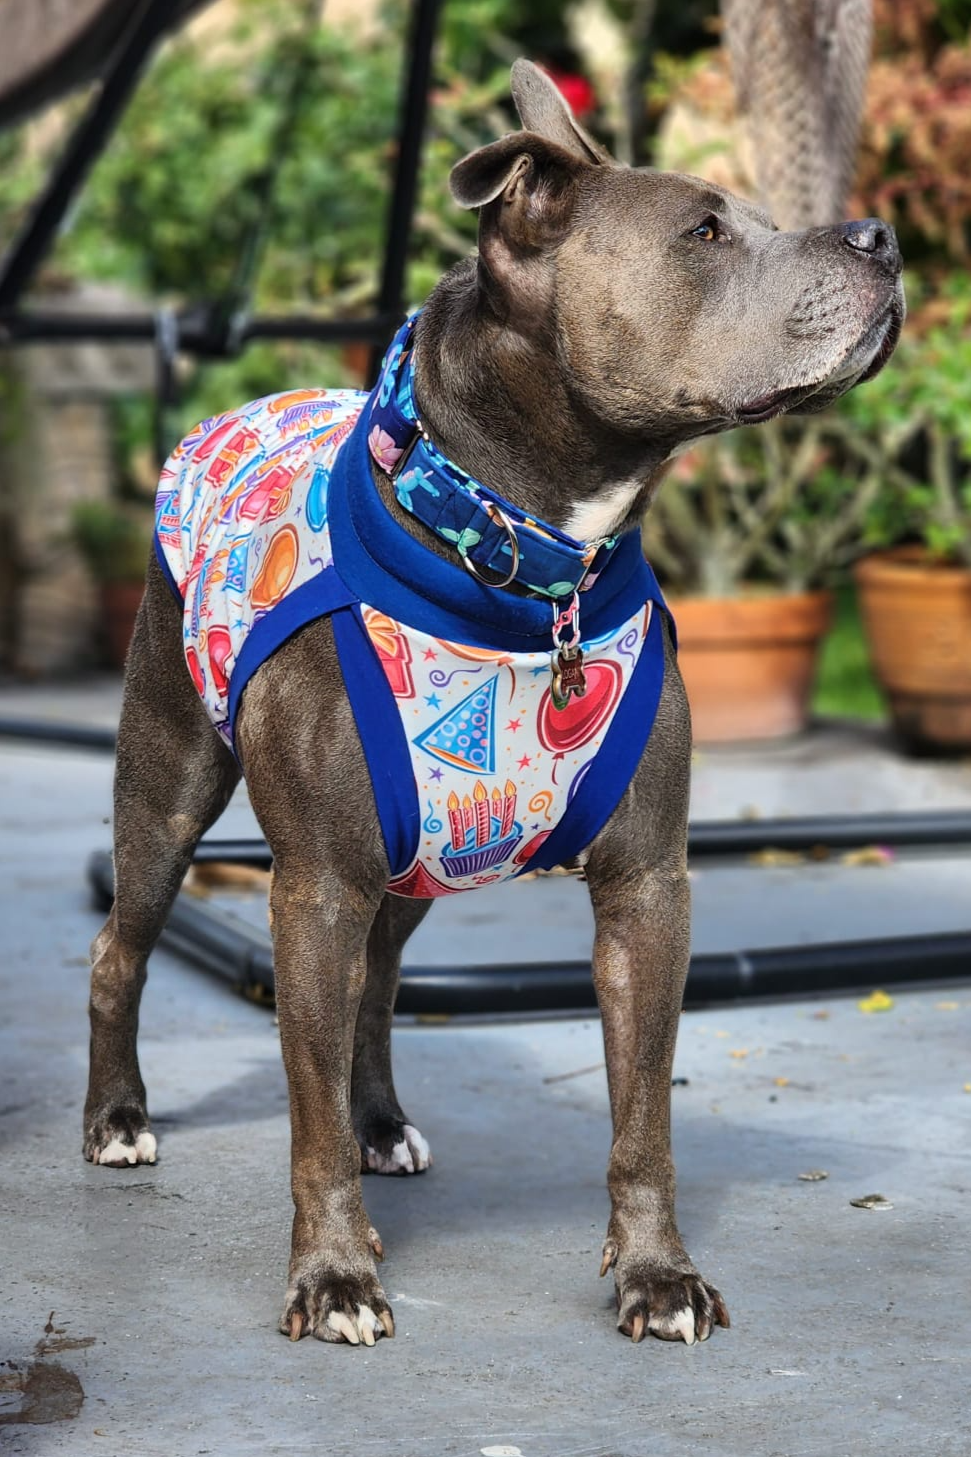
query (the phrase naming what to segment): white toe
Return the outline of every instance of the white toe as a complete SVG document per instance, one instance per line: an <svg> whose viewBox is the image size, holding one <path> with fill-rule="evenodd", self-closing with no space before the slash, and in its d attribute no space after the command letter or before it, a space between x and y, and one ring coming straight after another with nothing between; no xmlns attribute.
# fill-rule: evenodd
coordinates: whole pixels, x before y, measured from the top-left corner
<svg viewBox="0 0 971 1457"><path fill-rule="evenodd" d="M426 1170L433 1163L429 1145L418 1129L410 1125L405 1125L403 1131L406 1142L411 1152L415 1171Z"/></svg>
<svg viewBox="0 0 971 1457"><path fill-rule="evenodd" d="M132 1166L143 1163L155 1164L157 1155L157 1141L152 1133L145 1131L139 1134L133 1145L129 1144L118 1138L112 1139L101 1151L97 1160L99 1164L113 1166Z"/></svg>
<svg viewBox="0 0 971 1457"><path fill-rule="evenodd" d="M139 1135L135 1144L135 1151L139 1162L153 1164L157 1161L157 1141L151 1132L146 1131Z"/></svg>
<svg viewBox="0 0 971 1457"><path fill-rule="evenodd" d="M370 1146L366 1146L365 1155L368 1167L372 1171L384 1174L415 1173L427 1169L432 1161L429 1145L419 1131L411 1125L405 1125L403 1129L403 1139L394 1145L389 1154L383 1154Z"/></svg>
<svg viewBox="0 0 971 1457"><path fill-rule="evenodd" d="M357 1329L364 1343L369 1346L374 1345L376 1336L379 1329L379 1323L377 1317L371 1308L365 1305L358 1308L356 1320Z"/></svg>
<svg viewBox="0 0 971 1457"><path fill-rule="evenodd" d="M124 1144L121 1140L115 1138L101 1151L98 1162L102 1165L120 1165L124 1164L133 1165L137 1162L137 1156L136 1149L132 1146Z"/></svg>
<svg viewBox="0 0 971 1457"><path fill-rule="evenodd" d="M662 1338L671 1339L680 1335L686 1345L694 1344L696 1337L694 1311L689 1307L684 1307L672 1317L662 1318L652 1318L649 1322L649 1328Z"/></svg>
<svg viewBox="0 0 971 1457"><path fill-rule="evenodd" d="M338 1311L331 1311L327 1317L327 1324L330 1329L355 1346L361 1343L355 1326L347 1316Z"/></svg>

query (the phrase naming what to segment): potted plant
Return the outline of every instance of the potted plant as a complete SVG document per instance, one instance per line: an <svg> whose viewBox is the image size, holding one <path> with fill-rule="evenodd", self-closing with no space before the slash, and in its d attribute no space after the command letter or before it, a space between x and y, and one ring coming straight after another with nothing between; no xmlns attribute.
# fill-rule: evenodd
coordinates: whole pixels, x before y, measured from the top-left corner
<svg viewBox="0 0 971 1457"><path fill-rule="evenodd" d="M108 660L117 669L124 666L137 612L144 589L145 572L151 540L150 513L137 505L109 500L79 502L72 513L72 535L99 588Z"/></svg>
<svg viewBox="0 0 971 1457"><path fill-rule="evenodd" d="M805 727L820 645L832 615L832 579L858 554L861 537L882 486L881 461L843 413L835 409L817 417L785 419L704 443L679 459L656 500L645 526L645 548L671 598L679 635L679 660L691 705L695 739L699 742L771 738L791 734Z"/></svg>
<svg viewBox="0 0 971 1457"><path fill-rule="evenodd" d="M906 340L894 368L876 380L847 409L860 434L874 437L873 421L878 415L885 427L884 488L868 513L867 540L884 549L862 559L854 569L863 618L877 675L886 694L897 731L907 746L917 750L965 750L971 746L971 286L957 275L931 309L934 321L924 334Z"/></svg>

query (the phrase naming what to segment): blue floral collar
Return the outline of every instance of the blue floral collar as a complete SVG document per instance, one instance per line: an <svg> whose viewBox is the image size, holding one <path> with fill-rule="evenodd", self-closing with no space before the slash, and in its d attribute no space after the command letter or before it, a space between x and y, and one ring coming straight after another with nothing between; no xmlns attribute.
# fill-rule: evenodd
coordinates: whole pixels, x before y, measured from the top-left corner
<svg viewBox="0 0 971 1457"><path fill-rule="evenodd" d="M392 478L398 501L406 510L455 547L468 571L484 585L505 586L514 581L553 599L564 598L591 585L610 559L618 538L581 543L550 525L534 519L463 471L440 452L422 427L414 398L412 333L417 312L399 330L384 360L380 377L370 400L368 446L375 463Z"/></svg>

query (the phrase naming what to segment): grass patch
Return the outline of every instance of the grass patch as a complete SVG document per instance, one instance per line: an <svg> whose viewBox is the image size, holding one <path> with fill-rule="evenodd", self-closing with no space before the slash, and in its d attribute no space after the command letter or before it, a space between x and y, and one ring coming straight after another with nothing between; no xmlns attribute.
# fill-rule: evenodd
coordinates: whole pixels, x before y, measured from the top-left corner
<svg viewBox="0 0 971 1457"><path fill-rule="evenodd" d="M854 588L847 585L837 589L832 626L823 644L812 702L812 711L815 716L848 717L870 720L882 720L887 716L886 706L873 675Z"/></svg>

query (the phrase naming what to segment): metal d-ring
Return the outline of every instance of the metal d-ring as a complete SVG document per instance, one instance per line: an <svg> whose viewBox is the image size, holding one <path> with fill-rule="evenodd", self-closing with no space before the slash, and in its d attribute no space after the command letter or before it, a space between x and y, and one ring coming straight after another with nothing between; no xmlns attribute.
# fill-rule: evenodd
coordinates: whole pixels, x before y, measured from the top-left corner
<svg viewBox="0 0 971 1457"><path fill-rule="evenodd" d="M484 509L494 523L503 526L509 539L512 556L512 567L507 577L498 581L490 581L482 576L465 551L459 553L466 568L476 581L485 586L502 589L512 583L517 574L520 561L520 550L514 525L505 512L494 503L485 501L481 503Z"/></svg>

